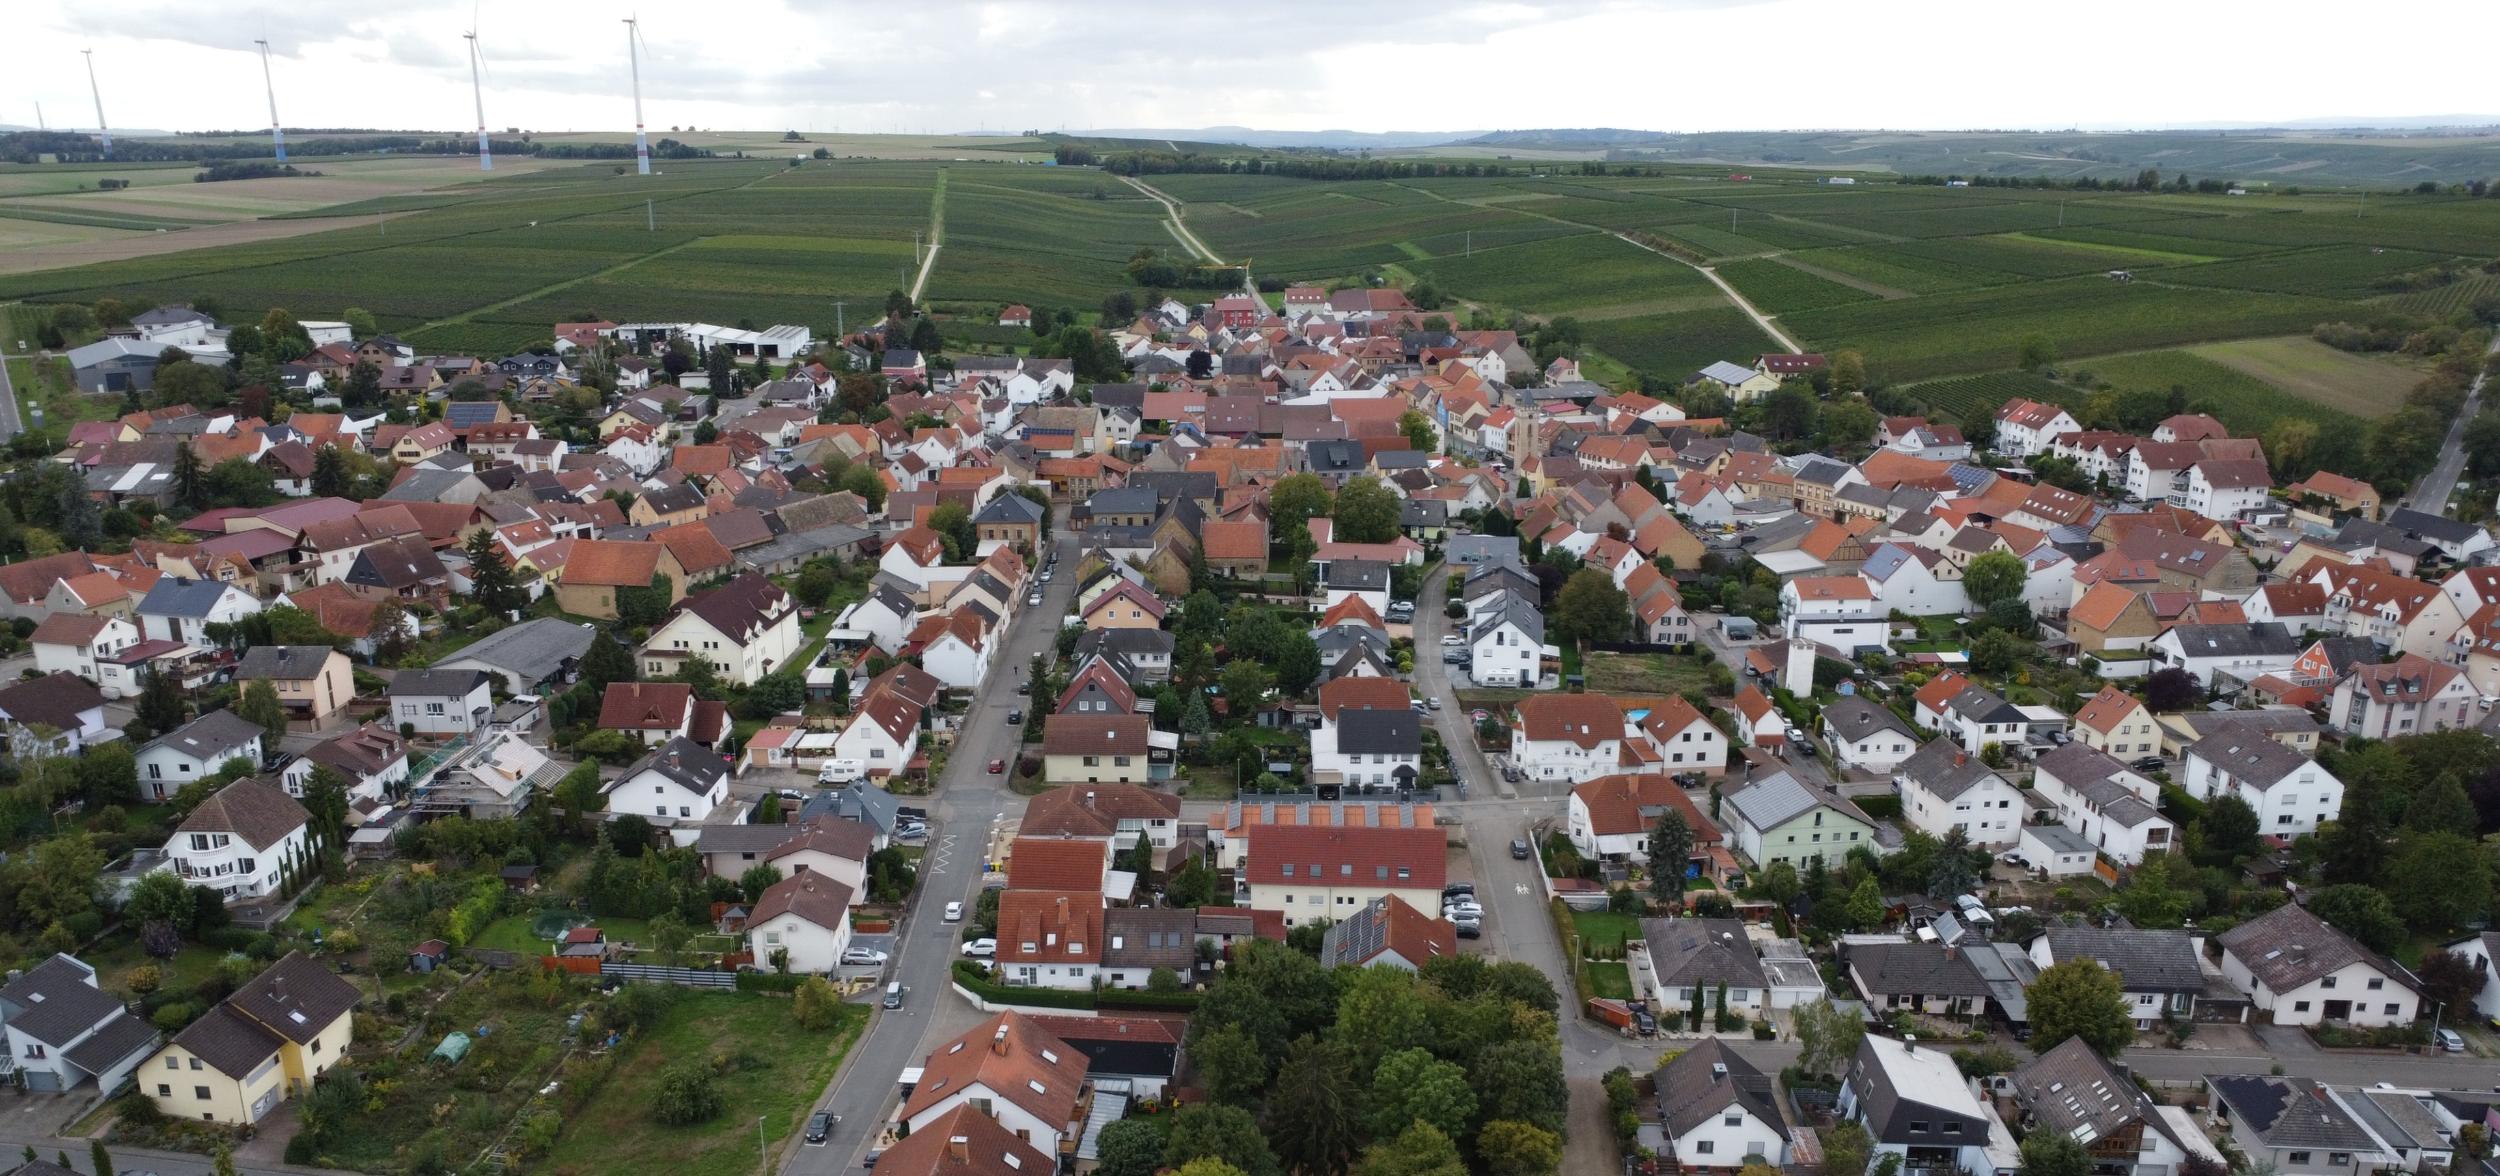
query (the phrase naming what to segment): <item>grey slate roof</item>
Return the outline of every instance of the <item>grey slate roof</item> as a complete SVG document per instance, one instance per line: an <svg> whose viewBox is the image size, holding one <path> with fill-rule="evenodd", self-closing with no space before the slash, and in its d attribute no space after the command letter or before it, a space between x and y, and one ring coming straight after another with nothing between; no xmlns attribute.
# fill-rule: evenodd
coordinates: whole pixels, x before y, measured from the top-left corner
<svg viewBox="0 0 2500 1176"><path fill-rule="evenodd" d="M1861 944L1848 949L1848 963L1869 996L1894 994L1931 996L1982 997L1989 995L1988 985L1967 960L1936 943Z"/></svg>
<svg viewBox="0 0 2500 1176"><path fill-rule="evenodd" d="M2201 992L2204 983L2194 944L2186 931L2137 928L2051 927L2046 932L2052 959L2059 962L2080 958L2095 959L2120 976L2124 990L2135 992Z"/></svg>
<svg viewBox="0 0 2500 1176"><path fill-rule="evenodd" d="M1545 634L1545 620L1541 612L1529 598L1517 593L1503 593L1497 600L1495 606L1486 613L1490 624L1495 625L1506 621L1516 626L1532 640L1541 644Z"/></svg>
<svg viewBox="0 0 2500 1176"><path fill-rule="evenodd" d="M1979 756L1968 753L1949 739L1938 738L1928 743L1894 769L1896 778L1914 782L1944 800L1951 800L1992 779L2001 779Z"/></svg>
<svg viewBox="0 0 2500 1176"><path fill-rule="evenodd" d="M1990 724L2014 724L2026 721L2026 717L2018 708L1996 693L1982 686L1972 685L1959 692L1947 702L1947 708L1957 715L1975 722Z"/></svg>
<svg viewBox="0 0 2500 1176"><path fill-rule="evenodd" d="M124 1009L120 1001L89 983L93 971L82 962L63 954L56 954L0 990L0 1011L4 1011L6 1024L39 1042L58 1048Z"/></svg>
<svg viewBox="0 0 2500 1176"><path fill-rule="evenodd" d="M1193 909L1115 908L1104 911L1102 964L1106 967L1144 968L1165 967L1186 975L1195 965L1197 912Z"/></svg>
<svg viewBox="0 0 2500 1176"><path fill-rule="evenodd" d="M724 757L680 736L671 739L626 769L618 779L608 784L607 791L648 771L658 773L692 794L702 795L729 772L729 763Z"/></svg>
<svg viewBox="0 0 2500 1176"><path fill-rule="evenodd" d="M1723 791L1722 800L1757 830L1769 830L1821 805L1828 805L1858 821L1873 824L1855 805L1819 784L1801 780L1784 769L1753 780L1732 791Z"/></svg>
<svg viewBox="0 0 2500 1176"><path fill-rule="evenodd" d="M2104 818L2135 829L2161 817L2157 809L2114 778L2129 769L2111 756L2080 743L2069 743L2038 759L2035 771L2058 779L2097 808Z"/></svg>
<svg viewBox="0 0 2500 1176"><path fill-rule="evenodd" d="M1652 1075L1658 1109L1669 1136L1678 1137L1732 1109L1741 1109L1771 1128L1783 1141L1791 1137L1778 1110L1770 1078L1725 1045L1722 1040L1713 1036L1674 1057Z"/></svg>
<svg viewBox="0 0 2500 1176"><path fill-rule="evenodd" d="M1021 494L1004 493L996 496L972 518L974 523L1024 524L1039 524L1044 507Z"/></svg>
<svg viewBox="0 0 2500 1176"><path fill-rule="evenodd" d="M144 615L198 618L205 618L230 587L220 581L198 580L168 576L160 578L138 605L136 611Z"/></svg>
<svg viewBox="0 0 2500 1176"><path fill-rule="evenodd" d="M2411 975L2392 961L2373 952L2298 905L2288 904L2223 932L2218 941L2223 950L2240 959L2254 979L2274 992L2283 994L2354 963L2368 964L2407 988L2417 987Z"/></svg>
<svg viewBox="0 0 2500 1176"><path fill-rule="evenodd" d="M221 709L201 716L150 742L142 751L164 746L204 763L217 763L257 739L265 739L268 731L258 724L244 719L231 710Z"/></svg>
<svg viewBox="0 0 2500 1176"><path fill-rule="evenodd" d="M1337 744L1340 751L1351 754L1377 754L1397 756L1416 756L1421 752L1421 730L1419 717L1411 710L1366 709L1341 712L1337 720Z"/></svg>
<svg viewBox="0 0 2500 1176"><path fill-rule="evenodd" d="M1074 654L1080 658L1096 652L1107 651L1117 653L1133 662L1142 657L1149 659L1169 659L1177 642L1174 634L1165 630L1139 629L1106 629L1089 632L1078 641Z"/></svg>
<svg viewBox="0 0 2500 1176"><path fill-rule="evenodd" d="M526 682L538 682L556 675L568 659L578 659L588 650L595 633L585 626L553 618L537 618L496 632L436 663L438 668L464 662L474 662L502 670Z"/></svg>
<svg viewBox="0 0 2500 1176"><path fill-rule="evenodd" d="M2309 762L2301 753L2285 746L2261 731L2247 725L2235 723L2226 725L2188 746L2185 753L2227 772L2235 780L2264 789L2282 780Z"/></svg>
<svg viewBox="0 0 2500 1176"><path fill-rule="evenodd" d="M1380 561L1353 559L1338 559L1329 562L1324 586L1331 589L1370 591L1385 590L1389 585L1389 564Z"/></svg>
<svg viewBox="0 0 2500 1176"><path fill-rule="evenodd" d="M1918 734L1890 710L1859 696L1850 696L1824 706L1821 717L1830 730L1846 741L1857 742L1887 731L1915 740Z"/></svg>
<svg viewBox="0 0 2500 1176"><path fill-rule="evenodd" d="M317 676L335 651L330 646L253 646L238 661L234 674L237 681L266 679L292 681L308 680Z"/></svg>
<svg viewBox="0 0 2500 1176"><path fill-rule="evenodd" d="M482 684L488 684L489 678L485 671L473 669L428 669L398 672L385 692L391 698L414 697L439 697L464 698Z"/></svg>
<svg viewBox="0 0 2500 1176"><path fill-rule="evenodd" d="M1672 986L1709 985L1762 988L1769 985L1741 922L1733 919L1682 918L1674 919L1642 919L1640 924L1659 984Z"/></svg>

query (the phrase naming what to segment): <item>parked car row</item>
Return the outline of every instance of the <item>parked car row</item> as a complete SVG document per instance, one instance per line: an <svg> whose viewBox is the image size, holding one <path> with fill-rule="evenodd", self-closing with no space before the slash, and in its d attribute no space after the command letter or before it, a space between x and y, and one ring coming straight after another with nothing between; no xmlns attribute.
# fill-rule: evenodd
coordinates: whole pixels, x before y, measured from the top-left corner
<svg viewBox="0 0 2500 1176"><path fill-rule="evenodd" d="M1445 886L1443 893L1443 916L1453 923L1460 938L1479 938L1482 934L1484 907L1477 901L1473 883L1459 882Z"/></svg>

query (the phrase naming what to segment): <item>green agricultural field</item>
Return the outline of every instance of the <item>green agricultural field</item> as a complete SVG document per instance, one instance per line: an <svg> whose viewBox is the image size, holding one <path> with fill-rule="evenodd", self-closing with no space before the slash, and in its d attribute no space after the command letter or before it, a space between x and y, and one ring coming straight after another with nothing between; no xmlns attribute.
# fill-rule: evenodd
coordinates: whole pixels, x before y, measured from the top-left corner
<svg viewBox="0 0 2500 1176"><path fill-rule="evenodd" d="M2166 393L2175 386L2184 389L2190 411L2210 413L2239 435L2258 435L2280 417L2295 416L2317 422L2324 432L2361 428L2357 414L2287 395L2287 391L2240 370L2185 350L2167 350L2099 357L2073 365L2078 380L2085 374L2121 394L2141 392Z"/></svg>
<svg viewBox="0 0 2500 1176"><path fill-rule="evenodd" d="M1440 287L1445 293L1474 302L1539 315L1578 315L1591 318L1715 308L1726 305L1723 295L1696 269L1608 235L1587 234L1476 251L1472 256L1444 256L1403 266Z"/></svg>
<svg viewBox="0 0 2500 1176"><path fill-rule="evenodd" d="M2422 373L2388 360L2336 350L2303 335L2208 344L2190 349L2192 354L2328 409L2366 418L2377 418L2393 411L2422 377Z"/></svg>
<svg viewBox="0 0 2500 1176"><path fill-rule="evenodd" d="M1878 295L1797 269L1774 259L1755 259L1727 263L1716 267L1718 274L1737 288L1749 301L1767 314L1782 315L1797 311L1875 300Z"/></svg>
<svg viewBox="0 0 2500 1176"><path fill-rule="evenodd" d="M2391 296L2381 301L2390 309L2437 318L2446 318L2469 306L2474 300L2490 295L2500 295L2500 274L2484 274L2455 282L2443 287Z"/></svg>
<svg viewBox="0 0 2500 1176"><path fill-rule="evenodd" d="M1715 360L1744 361L1778 346L1741 311L1731 307L1590 321L1582 325L1586 343L1640 373L1679 382Z"/></svg>
<svg viewBox="0 0 2500 1176"><path fill-rule="evenodd" d="M2338 304L2322 299L2241 291L2158 286L2148 282L2124 284L2097 277L2078 277L1906 300L1876 302L1804 312L1784 319L1785 327L1820 349L1857 348L1868 356L1870 374L1891 382L1997 368L2010 364L2022 340L2035 335L2047 339L2061 355L2087 355L2224 338L2302 330L2337 311Z"/></svg>

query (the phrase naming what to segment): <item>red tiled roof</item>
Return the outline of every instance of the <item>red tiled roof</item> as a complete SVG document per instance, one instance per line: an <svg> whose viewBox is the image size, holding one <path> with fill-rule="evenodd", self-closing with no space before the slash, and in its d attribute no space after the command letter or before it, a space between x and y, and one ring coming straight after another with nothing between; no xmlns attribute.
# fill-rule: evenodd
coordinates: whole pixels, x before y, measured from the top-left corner
<svg viewBox="0 0 2500 1176"><path fill-rule="evenodd" d="M1584 748L1594 748L1608 740L1620 740L1624 734L1624 714L1613 700L1601 694L1534 694L1515 704L1524 738L1540 741L1568 740Z"/></svg>
<svg viewBox="0 0 2500 1176"><path fill-rule="evenodd" d="M585 539L575 543L563 567L560 582L566 584L618 587L647 587L654 575L658 574L660 553L669 549L659 542Z"/></svg>
<svg viewBox="0 0 2500 1176"><path fill-rule="evenodd" d="M1011 843L1008 856L1008 882L1010 889L1075 892L1093 895L1098 906L1108 868L1104 841L1086 838L1018 837Z"/></svg>
<svg viewBox="0 0 2500 1176"><path fill-rule="evenodd" d="M692 686L681 683L653 682L612 682L606 687L598 722L599 728L638 731L661 730L676 731L687 718L692 700Z"/></svg>
<svg viewBox="0 0 2500 1176"><path fill-rule="evenodd" d="M1253 885L1315 884L1367 889L1408 889L1438 892L1446 881L1446 835L1438 828L1399 828L1277 825L1261 832L1244 868Z"/></svg>
<svg viewBox="0 0 2500 1176"><path fill-rule="evenodd" d="M1705 816L1682 787L1665 775L1611 775L1579 784L1572 791L1589 813L1592 834L1603 836L1645 833L1657 823L1656 818L1642 815L1644 809L1672 808L1682 816L1698 847L1721 840L1719 828Z"/></svg>

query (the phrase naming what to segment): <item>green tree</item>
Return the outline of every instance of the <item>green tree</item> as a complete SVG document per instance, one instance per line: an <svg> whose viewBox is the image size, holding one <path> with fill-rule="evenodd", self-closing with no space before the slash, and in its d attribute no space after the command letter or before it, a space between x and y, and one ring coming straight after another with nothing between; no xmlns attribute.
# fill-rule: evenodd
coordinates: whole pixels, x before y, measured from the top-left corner
<svg viewBox="0 0 2500 1176"><path fill-rule="evenodd" d="M1959 895L1969 892L1976 883L1977 875L1972 859L1967 830L1958 824L1949 830L1930 858L1925 880L1928 893L1939 896Z"/></svg>
<svg viewBox="0 0 2500 1176"><path fill-rule="evenodd" d="M1189 1105L1174 1114L1164 1156L1165 1164L1178 1167L1202 1158L1214 1158L1230 1164L1251 1176L1283 1176L1283 1169L1262 1134L1253 1115L1237 1106L1214 1104Z"/></svg>
<svg viewBox="0 0 2500 1176"><path fill-rule="evenodd" d="M1557 637L1567 642L1619 642L1629 638L1632 628L1632 616L1628 598L1607 573L1593 568L1583 568L1571 574L1556 597L1554 607L1549 615L1549 625Z"/></svg>
<svg viewBox="0 0 2500 1176"><path fill-rule="evenodd" d="M665 572L655 572L645 588L617 588L615 594L619 623L630 628L645 628L660 624L672 602L672 582ZM688 663L703 661L697 658L687 658Z"/></svg>
<svg viewBox="0 0 2500 1176"><path fill-rule="evenodd" d="M212 1164L212 1176L238 1176L230 1145L221 1140L214 1149Z"/></svg>
<svg viewBox="0 0 2500 1176"><path fill-rule="evenodd" d="M310 485L313 495L323 497L345 497L351 494L354 480L343 452L333 445L324 444L316 451Z"/></svg>
<svg viewBox="0 0 2500 1176"><path fill-rule="evenodd" d="M1693 843L1692 831L1680 812L1671 807L1663 811L1649 833L1646 849L1650 871L1649 888L1653 896L1664 902L1680 902Z"/></svg>
<svg viewBox="0 0 2500 1176"><path fill-rule="evenodd" d="M1163 1157L1169 1120L1166 1116L1133 1115L1114 1122L1105 1127L1098 1139L1098 1164L1094 1176L1154 1176L1163 1169Z"/></svg>
<svg viewBox="0 0 2500 1176"><path fill-rule="evenodd" d="M2032 1048L2041 1054L2070 1038L2078 1038L2102 1057L2115 1057L2134 1041L2134 1024L2117 975L2095 959L2076 958L2043 969L2025 991L2033 1033Z"/></svg>
<svg viewBox="0 0 2500 1176"><path fill-rule="evenodd" d="M1437 451L1438 443L1437 432L1430 418L1419 411L1411 409L1402 414L1398 422L1399 430L1407 440L1411 449L1429 453Z"/></svg>
<svg viewBox="0 0 2500 1176"><path fill-rule="evenodd" d="M1333 509L1334 528L1332 533L1335 541L1361 543L1387 543L1397 538L1403 506L1400 499L1375 478L1359 475L1347 480L1336 494Z"/></svg>
<svg viewBox="0 0 2500 1176"><path fill-rule="evenodd" d="M528 604L526 592L518 585L510 565L491 531L481 529L469 537L464 548L470 567L470 576L473 586L471 597L491 612L507 618Z"/></svg>
<svg viewBox="0 0 2500 1176"><path fill-rule="evenodd" d="M1550 1033L1516 1035L1483 1048L1468 1069L1471 1088L1480 1092L1478 1110L1482 1118L1524 1121L1557 1133L1563 1129L1569 1095L1557 1042Z"/></svg>
<svg viewBox="0 0 2500 1176"><path fill-rule="evenodd" d="M1261 1124L1280 1161L1291 1171L1306 1173L1342 1173L1363 1139L1361 1093L1345 1050L1307 1035L1297 1039L1279 1067Z"/></svg>
<svg viewBox="0 0 2500 1176"><path fill-rule="evenodd" d="M76 772L86 808L92 812L113 805L128 805L139 801L138 776L134 753L127 740L117 740L86 749L77 761Z"/></svg>
<svg viewBox="0 0 2500 1176"><path fill-rule="evenodd" d="M2094 1169L2092 1160L2075 1138L2063 1132L2046 1130L2034 1130L2025 1136L2020 1146L2021 1164L2017 1170L2018 1176L2092 1176Z"/></svg>
<svg viewBox="0 0 2500 1176"><path fill-rule="evenodd" d="M764 891L783 879L782 871L769 863L758 863L740 875L738 883L745 900L750 904L759 901Z"/></svg>
<svg viewBox="0 0 2500 1176"><path fill-rule="evenodd" d="M2235 793L2223 793L2207 801L2205 809L2194 821L2195 844L2199 846L2198 864L2232 870L2262 851L2259 819L2252 807Z"/></svg>
<svg viewBox="0 0 2500 1176"><path fill-rule="evenodd" d="M1818 417L1818 425L1825 445L1841 451L1851 451L1867 445L1876 435L1880 422L1877 411L1863 399L1852 397L1833 401L1822 408Z"/></svg>
<svg viewBox="0 0 2500 1176"><path fill-rule="evenodd" d="M2490 860L2465 834L2447 831L2413 833L2407 836L2389 871L2389 882L2398 912L2416 932L2445 931L2459 927L2485 913L2491 901Z"/></svg>
<svg viewBox="0 0 2500 1176"><path fill-rule="evenodd" d="M153 734L161 734L179 727L185 720L187 712L187 696L177 676L151 669L144 674L141 694L134 704L136 719Z"/></svg>
<svg viewBox="0 0 2500 1176"><path fill-rule="evenodd" d="M207 506L209 495L203 464L191 445L187 441L177 444L171 484L177 502L195 511Z"/></svg>
<svg viewBox="0 0 2500 1176"><path fill-rule="evenodd" d="M238 716L263 728L273 742L286 734L288 720L284 709L271 682L265 679L256 679L245 684L235 710Z"/></svg>
<svg viewBox="0 0 2500 1176"><path fill-rule="evenodd" d="M1824 1133L1821 1140L1824 1156L1818 1176L1864 1176L1873 1141L1864 1127L1854 1122L1843 1121Z"/></svg>
<svg viewBox="0 0 2500 1176"><path fill-rule="evenodd" d="M1818 998L1795 1009L1793 1015L1794 1031L1800 1046L1798 1065L1810 1074L1837 1075L1848 1065L1865 1033L1863 1020L1836 1008L1828 998Z"/></svg>
<svg viewBox="0 0 2500 1176"><path fill-rule="evenodd" d="M1845 349L1834 353L1830 358L1831 385L1834 394L1838 396L1852 396L1863 392L1866 384L1865 360L1863 354L1853 349Z"/></svg>
<svg viewBox="0 0 2500 1176"><path fill-rule="evenodd" d="M2057 361L2057 349L2046 336L2035 334L2024 337L2020 343L2017 356L2017 366L2023 371L2034 371L2054 365Z"/></svg>
<svg viewBox="0 0 2500 1176"><path fill-rule="evenodd" d="M1256 1106L1267 1087L1270 1075L1268 1059L1257 1042L1238 1025L1228 1025L1200 1037L1190 1050L1210 1099L1217 1103L1236 1106Z"/></svg>
<svg viewBox="0 0 2500 1176"><path fill-rule="evenodd" d="M1810 391L1796 382L1789 382L1771 392L1761 400L1763 430L1772 440L1787 441L1807 437L1815 431L1818 406Z"/></svg>
<svg viewBox="0 0 2500 1176"><path fill-rule="evenodd" d="M1322 669L1320 650L1307 629L1296 627L1287 633L1274 662L1278 685L1289 694L1300 696L1316 682Z"/></svg>
<svg viewBox="0 0 2500 1176"><path fill-rule="evenodd" d="M1247 1176L1243 1169L1222 1159L1211 1156L1202 1156L1171 1170L1174 1176Z"/></svg>
<svg viewBox="0 0 2500 1176"><path fill-rule="evenodd" d="M2396 949L2405 938L2405 926L2388 895L2377 887L2362 884L2346 883L2324 887L2311 893L2306 910L2374 952L2387 953Z"/></svg>
<svg viewBox="0 0 2500 1176"><path fill-rule="evenodd" d="M1495 1120L1485 1124L1477 1139L1478 1158L1485 1171L1493 1176L1547 1176L1557 1170L1561 1161L1561 1139L1555 1132L1516 1120Z"/></svg>
<svg viewBox="0 0 2500 1176"><path fill-rule="evenodd" d="M820 1031L832 1029L839 1024L843 1005L840 993L822 976L811 976L804 979L794 993L793 1019L803 1030Z"/></svg>
<svg viewBox="0 0 2500 1176"><path fill-rule="evenodd" d="M94 1176L115 1176L115 1169L109 1153L101 1138L92 1138L90 1144L90 1161Z"/></svg>
<svg viewBox="0 0 2500 1176"><path fill-rule="evenodd" d="M2435 778L2407 801L2403 823L2405 829L2417 831L2472 831L2478 827L2477 813L2456 774L2448 773Z"/></svg>
<svg viewBox="0 0 2500 1176"><path fill-rule="evenodd" d="M688 1126L713 1119L722 1112L726 1103L708 1061L702 1058L688 1058L670 1064L662 1071L653 1097L652 1114L660 1122L674 1126Z"/></svg>
<svg viewBox="0 0 2500 1176"><path fill-rule="evenodd" d="M972 521L970 511L961 503L947 503L936 508L929 516L928 526L940 536L945 545L949 562L965 562L972 558L978 547L978 533Z"/></svg>
<svg viewBox="0 0 2500 1176"><path fill-rule="evenodd" d="M1778 861L1765 868L1755 883L1763 897L1784 909L1803 893L1802 884L1794 866L1784 861Z"/></svg>
<svg viewBox="0 0 2500 1176"><path fill-rule="evenodd" d="M1235 723L1245 722L1251 719L1265 699L1270 676L1265 667L1254 661L1238 660L1226 665L1220 677L1220 687L1228 709L1228 718Z"/></svg>
<svg viewBox="0 0 2500 1176"><path fill-rule="evenodd" d="M1468 1170L1455 1144L1448 1134L1428 1122L1416 1121L1392 1137L1384 1137L1366 1150L1352 1172L1354 1176L1468 1176Z"/></svg>
<svg viewBox="0 0 2500 1176"><path fill-rule="evenodd" d="M2119 911L2141 927L2171 928L2180 926L2186 915L2191 895L2177 883L2178 866L2169 854L2150 854L2136 867L2115 900Z"/></svg>
<svg viewBox="0 0 2500 1176"><path fill-rule="evenodd" d="M1983 610L1999 601L2018 600L2023 597L2027 579L2027 566L2021 558L2006 551L1992 550L1974 557L1964 571L1963 582L1966 595L1974 606Z"/></svg>
<svg viewBox="0 0 2500 1176"><path fill-rule="evenodd" d="M579 673L582 681L595 693L603 694L610 683L634 681L636 674L633 656L624 645L602 631L594 635L584 655Z"/></svg>
<svg viewBox="0 0 2500 1176"><path fill-rule="evenodd" d="M349 794L351 783L342 773L326 764L316 764L305 783L303 803L312 818L311 828L322 845L331 850L343 849L346 844L346 821L350 807Z"/></svg>
<svg viewBox="0 0 2500 1176"><path fill-rule="evenodd" d="M1464 1071L1455 1064L1437 1059L1428 1050L1409 1048L1386 1054L1374 1075L1370 1101L1374 1137L1385 1137L1396 1133L1400 1124L1426 1122L1450 1137L1464 1136L1475 1115L1478 1098Z"/></svg>
<svg viewBox="0 0 2500 1176"><path fill-rule="evenodd" d="M1875 877L1871 873L1860 881L1847 898L1844 911L1847 924L1855 930L1871 930L1881 926L1885 916L1885 905Z"/></svg>

